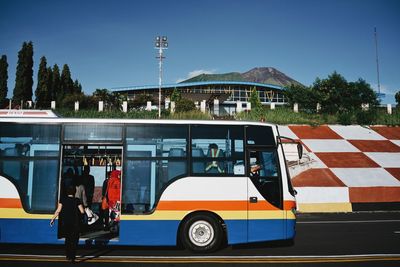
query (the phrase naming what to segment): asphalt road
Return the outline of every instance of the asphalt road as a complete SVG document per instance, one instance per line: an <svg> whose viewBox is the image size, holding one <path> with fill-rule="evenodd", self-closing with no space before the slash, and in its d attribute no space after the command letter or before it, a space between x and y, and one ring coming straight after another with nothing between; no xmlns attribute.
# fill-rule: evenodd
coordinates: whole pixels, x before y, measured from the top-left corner
<svg viewBox="0 0 400 267"><path fill-rule="evenodd" d="M376 212L372 213L322 214L298 214L297 233L295 244L288 244L284 242L274 242L245 245L229 246L212 254L198 255L179 248L163 247L80 247L78 253L79 257L76 263L82 266L115 266L116 264L124 266L245 266L253 265L262 266L311 266L400 266L400 212ZM56 263L60 266L70 265L64 259L64 250L62 246L14 245L0 245L0 266L52 266Z"/></svg>

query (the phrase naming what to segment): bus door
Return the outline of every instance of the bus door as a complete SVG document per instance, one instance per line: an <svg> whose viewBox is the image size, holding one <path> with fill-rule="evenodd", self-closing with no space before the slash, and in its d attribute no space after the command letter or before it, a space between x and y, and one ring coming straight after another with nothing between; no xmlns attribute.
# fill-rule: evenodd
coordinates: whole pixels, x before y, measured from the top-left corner
<svg viewBox="0 0 400 267"><path fill-rule="evenodd" d="M111 184L108 179L111 175L111 172L115 170L122 171L122 146L118 145L70 144L63 146L62 169L60 187L60 198L62 197L65 189L68 185L84 185L85 189L84 205L88 206L99 218L94 221L88 221L86 225L82 228L81 238L114 238L118 236L119 221L121 201L121 178L116 177ZM101 206L102 202L102 196L104 192L108 193L108 198L109 210L102 210ZM107 185L113 184L113 188L106 189Z"/></svg>
<svg viewBox="0 0 400 267"><path fill-rule="evenodd" d="M284 216L282 194L282 189L281 176L279 167L278 154L275 147L250 147L247 151L248 174L250 178L248 189L248 241L251 242L280 239L284 236Z"/></svg>

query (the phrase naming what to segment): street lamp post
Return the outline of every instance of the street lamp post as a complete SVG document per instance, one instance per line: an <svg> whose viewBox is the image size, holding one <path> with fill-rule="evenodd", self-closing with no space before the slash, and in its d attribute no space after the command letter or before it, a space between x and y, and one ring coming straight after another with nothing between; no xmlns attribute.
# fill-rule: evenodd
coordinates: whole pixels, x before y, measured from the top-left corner
<svg viewBox="0 0 400 267"><path fill-rule="evenodd" d="M158 49L158 55L159 56L155 57L159 59L159 98L158 113L158 117L161 118L161 97L162 77L162 65L163 59L166 57L163 57L163 50L168 48L167 36L157 36L155 42L155 49Z"/></svg>

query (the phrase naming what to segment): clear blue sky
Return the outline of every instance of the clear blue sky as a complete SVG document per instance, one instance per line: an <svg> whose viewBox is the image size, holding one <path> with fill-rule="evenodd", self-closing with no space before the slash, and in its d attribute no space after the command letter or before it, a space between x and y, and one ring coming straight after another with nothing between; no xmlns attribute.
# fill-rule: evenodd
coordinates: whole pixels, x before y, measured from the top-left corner
<svg viewBox="0 0 400 267"><path fill-rule="evenodd" d="M378 44L381 80L381 91L392 94L400 90L400 1L396 0L276 0L203 0L93 1L58 1L0 0L0 55L7 54L9 66L9 97L14 89L17 54L24 41L34 41L34 77L36 81L40 56L46 56L49 65L57 63L61 68L65 62L69 65L74 79L79 79L86 94L90 94L97 88L109 88L134 85L149 85L158 84L158 64L154 47L154 38L158 35L168 35L169 45L164 66L164 83L174 83L199 72L223 73L236 71L243 72L255 67L270 66L276 68L305 85L311 85L317 77L325 78L335 70L351 82L361 77L377 89L374 34L374 26L378 31Z"/></svg>

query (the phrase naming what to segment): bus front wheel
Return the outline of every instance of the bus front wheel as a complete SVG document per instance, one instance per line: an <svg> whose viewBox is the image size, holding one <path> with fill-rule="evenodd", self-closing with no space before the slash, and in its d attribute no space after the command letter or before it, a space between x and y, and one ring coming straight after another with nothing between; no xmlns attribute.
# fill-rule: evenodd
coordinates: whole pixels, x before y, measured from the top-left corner
<svg viewBox="0 0 400 267"><path fill-rule="evenodd" d="M181 239L183 244L186 248L195 252L211 252L217 250L221 246L223 237L223 230L221 225L215 217L207 214L195 214L187 219L184 223L182 228L181 235Z"/></svg>

